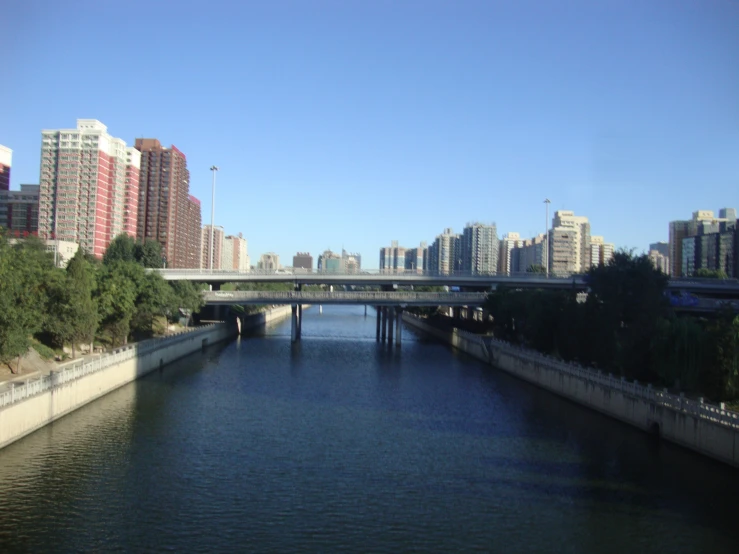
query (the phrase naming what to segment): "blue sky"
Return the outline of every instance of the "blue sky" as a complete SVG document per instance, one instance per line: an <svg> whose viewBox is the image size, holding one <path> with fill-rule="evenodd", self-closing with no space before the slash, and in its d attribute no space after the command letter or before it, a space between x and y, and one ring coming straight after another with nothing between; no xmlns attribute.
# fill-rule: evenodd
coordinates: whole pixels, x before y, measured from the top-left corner
<svg viewBox="0 0 739 554"><path fill-rule="evenodd" d="M431 240L447 226L460 231L467 221L497 222L499 235L514 230L527 237L545 230L544 197L552 199L551 209L568 209L590 218L592 231L621 246L644 250L650 242L667 239L668 220L688 218L693 210L739 206L739 0L645 0L387 1L383 0L111 2L23 0L4 5L0 43L5 59L0 99L0 143L13 149L13 185L38 182L41 129L74 127L77 118L97 118L107 125L110 133L132 144L136 137L154 137L187 153L192 193L202 201L204 223L210 222L211 165L218 165L215 221L231 233L243 232L253 261L263 252L276 251L287 265L296 251L310 251L315 257L327 247L361 252L365 268L378 266L378 249L396 239L408 246Z"/></svg>

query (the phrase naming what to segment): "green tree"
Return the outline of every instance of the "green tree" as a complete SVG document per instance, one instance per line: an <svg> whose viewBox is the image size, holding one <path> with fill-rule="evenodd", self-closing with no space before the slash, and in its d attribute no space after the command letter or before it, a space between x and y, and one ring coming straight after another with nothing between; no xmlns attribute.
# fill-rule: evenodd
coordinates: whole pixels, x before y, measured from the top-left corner
<svg viewBox="0 0 739 554"><path fill-rule="evenodd" d="M693 273L693 277L699 278L722 279L727 279L727 275L722 269L713 270L705 268L700 268Z"/></svg>
<svg viewBox="0 0 739 554"><path fill-rule="evenodd" d="M75 353L75 346L81 342L90 343L91 347L98 325L98 316L96 303L93 297L95 285L95 276L92 268L79 249L76 255L71 259L67 267L67 279L69 295L69 311L73 357Z"/></svg>
<svg viewBox="0 0 739 554"><path fill-rule="evenodd" d="M113 263L104 265L98 273L97 286L95 296L98 308L99 320L103 329L108 333L111 343L114 345L127 343L131 321L135 310L139 286L143 279L144 271L142 267L134 262L117 261Z"/></svg>
<svg viewBox="0 0 739 554"><path fill-rule="evenodd" d="M20 370L22 357L30 347L32 335L42 329L45 319L45 307L52 275L56 270L53 264L53 256L46 251L44 245L38 239L30 238L11 246L4 235L0 235L0 360L7 363L17 358L16 372Z"/></svg>
<svg viewBox="0 0 739 554"><path fill-rule="evenodd" d="M138 281L137 294L135 304L135 310L131 322L131 329L140 336L147 337L155 332L154 323L158 317L170 317L173 313L173 308L177 303L173 289L160 275L153 273L145 273L142 267L142 276Z"/></svg>
<svg viewBox="0 0 739 554"><path fill-rule="evenodd" d="M175 303L171 308L172 316L176 317L178 310L182 308L188 315L188 316L199 312L204 305L204 301L201 290L192 281L171 281L170 285L172 289L172 297Z"/></svg>
<svg viewBox="0 0 739 554"><path fill-rule="evenodd" d="M103 256L103 264L110 265L118 261L129 262L136 261L136 244L133 238L127 234L123 233L115 237L108 246Z"/></svg>
<svg viewBox="0 0 739 554"><path fill-rule="evenodd" d="M137 242L134 249L134 256L137 262L147 268L161 268L163 265L163 257L161 244L158 241L150 239L146 239L143 243Z"/></svg>

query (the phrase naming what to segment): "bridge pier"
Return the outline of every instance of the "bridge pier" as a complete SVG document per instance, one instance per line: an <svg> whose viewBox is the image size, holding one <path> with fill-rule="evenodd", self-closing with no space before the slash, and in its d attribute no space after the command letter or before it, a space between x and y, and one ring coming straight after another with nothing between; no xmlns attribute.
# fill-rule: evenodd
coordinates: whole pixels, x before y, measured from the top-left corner
<svg viewBox="0 0 739 554"><path fill-rule="evenodd" d="M401 327L402 317L402 308L396 306L395 310L396 324L396 335L395 339L396 343L396 348L399 348L401 346L402 334L401 330L402 326Z"/></svg>
<svg viewBox="0 0 739 554"><path fill-rule="evenodd" d="M381 342L385 342L387 334L387 308L383 306L379 308L379 310L381 317L381 325L380 323L381 331Z"/></svg>
<svg viewBox="0 0 739 554"><path fill-rule="evenodd" d="M393 334L394 314L394 307L387 307L386 309L388 313L388 345L392 345L393 341Z"/></svg>
<svg viewBox="0 0 739 554"><path fill-rule="evenodd" d="M297 313L298 321L298 330L297 332L299 341L302 337L302 323L303 313L302 304L298 304L298 315Z"/></svg>
<svg viewBox="0 0 739 554"><path fill-rule="evenodd" d="M292 314L291 315L291 342L297 342L299 339L299 334L298 325L299 327L298 318L298 312L297 305L293 304L291 307Z"/></svg>
<svg viewBox="0 0 739 554"><path fill-rule="evenodd" d="M375 306L376 310L376 341L380 341L381 316L381 309L379 306Z"/></svg>

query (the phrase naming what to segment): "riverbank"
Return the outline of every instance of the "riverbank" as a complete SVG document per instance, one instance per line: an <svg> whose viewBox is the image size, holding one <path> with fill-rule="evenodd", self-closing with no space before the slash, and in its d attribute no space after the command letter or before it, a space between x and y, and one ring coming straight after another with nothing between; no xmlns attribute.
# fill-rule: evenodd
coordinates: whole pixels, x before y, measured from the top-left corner
<svg viewBox="0 0 739 554"><path fill-rule="evenodd" d="M71 362L50 371L23 377L8 383L6 390L0 391L0 449L106 394L178 359L198 351L210 345L235 337L240 332L235 317L226 322L214 323L183 331L167 336L130 344L94 358ZM291 312L289 306L241 317L241 331L254 328L288 317Z"/></svg>
<svg viewBox="0 0 739 554"><path fill-rule="evenodd" d="M629 382L603 373L563 362L492 338L473 334L457 329L440 329L413 315L404 314L403 319L408 325L431 335L480 360L535 385L582 405L707 456L739 468L739 414L726 410L724 406L715 406L691 400L633 382Z"/></svg>

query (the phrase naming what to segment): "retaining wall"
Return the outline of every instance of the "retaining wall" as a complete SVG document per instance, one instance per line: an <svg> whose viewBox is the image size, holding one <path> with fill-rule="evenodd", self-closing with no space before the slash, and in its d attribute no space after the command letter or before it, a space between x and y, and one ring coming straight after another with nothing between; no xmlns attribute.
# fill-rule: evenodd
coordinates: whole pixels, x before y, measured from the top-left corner
<svg viewBox="0 0 739 554"><path fill-rule="evenodd" d="M715 459L739 468L739 414L714 405L692 400L634 382L630 382L593 370L570 364L488 337L484 337L459 330L441 330L410 314L403 314L404 322L446 342L478 359L551 392L651 433L658 433L663 438Z"/></svg>

